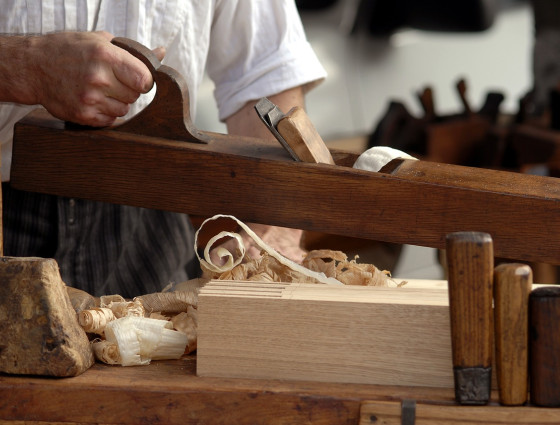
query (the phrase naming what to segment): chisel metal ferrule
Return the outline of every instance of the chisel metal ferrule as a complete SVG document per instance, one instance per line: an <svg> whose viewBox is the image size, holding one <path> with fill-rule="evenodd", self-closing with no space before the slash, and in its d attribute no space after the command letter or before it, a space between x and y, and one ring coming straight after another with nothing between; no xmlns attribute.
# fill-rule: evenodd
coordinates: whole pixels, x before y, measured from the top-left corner
<svg viewBox="0 0 560 425"><path fill-rule="evenodd" d="M466 405L483 405L487 403L490 397L491 389L492 369L488 367L454 367L455 393L456 402Z"/></svg>

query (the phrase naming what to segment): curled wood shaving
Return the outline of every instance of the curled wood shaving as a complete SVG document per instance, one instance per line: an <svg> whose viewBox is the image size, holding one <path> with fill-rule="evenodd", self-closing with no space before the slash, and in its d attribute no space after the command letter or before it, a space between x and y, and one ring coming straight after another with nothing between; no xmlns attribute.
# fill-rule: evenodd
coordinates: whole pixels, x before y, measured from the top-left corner
<svg viewBox="0 0 560 425"><path fill-rule="evenodd" d="M209 240L204 249L204 258L201 258L196 249L195 250L197 256L204 271L209 273L215 277L232 270L243 262L245 254L245 247L239 234L231 232L221 232ZM322 273L310 270L284 257L264 242L246 225L233 216L227 215L216 215L205 220L195 234L195 247L197 246L198 234L207 222L221 218L228 218L237 222L240 226L270 258L274 259L274 261L267 259L264 261L270 261L270 264L281 264L287 275L291 273L296 273L300 282L309 282L331 284L343 284L335 278L326 276ZM210 252L215 242L220 240L225 237L230 237L237 241L237 247L234 253L233 253L222 247L218 247L216 252L219 257L226 260L223 265L218 265L214 263L211 257ZM272 271L273 275L277 272Z"/></svg>
<svg viewBox="0 0 560 425"><path fill-rule="evenodd" d="M92 308L94 309L85 310L81 311L78 315L78 319L79 323L85 331L89 333L95 333L101 335L103 334L106 328L107 324L111 321L115 320L116 318L112 310L108 308Z"/></svg>
<svg viewBox="0 0 560 425"><path fill-rule="evenodd" d="M114 365L121 363L121 358L119 350L117 344L106 340L94 340L92 343L92 347L96 360L100 361L107 364Z"/></svg>

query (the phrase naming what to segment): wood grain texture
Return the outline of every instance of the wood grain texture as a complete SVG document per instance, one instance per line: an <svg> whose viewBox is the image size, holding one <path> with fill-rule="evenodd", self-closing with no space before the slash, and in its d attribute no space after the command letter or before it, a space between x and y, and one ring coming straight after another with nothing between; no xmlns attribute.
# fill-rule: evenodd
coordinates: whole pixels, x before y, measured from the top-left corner
<svg viewBox="0 0 560 425"><path fill-rule="evenodd" d="M497 393L493 394L491 405L486 408L457 406L453 401L453 390L424 387L384 386L353 384L335 384L297 381L202 378L195 376L196 356L188 356L180 360L154 362L149 366L135 367L110 366L97 364L78 377L61 379L0 375L0 425L120 424L185 425L193 424L242 425L266 424L275 425L307 424L322 425L358 424L369 425L400 423L400 408L403 398L417 401L417 424L465 424L469 423L494 424L514 423L535 424L560 423L560 409L525 407L505 407L497 405Z"/></svg>
<svg viewBox="0 0 560 425"><path fill-rule="evenodd" d="M199 294L198 351L197 374L206 376L301 380L330 382L443 387L453 388L453 380L447 297L446 289L404 287L398 288L302 284L270 284L259 282L233 282L215 281L206 285Z"/></svg>
<svg viewBox="0 0 560 425"><path fill-rule="evenodd" d="M493 330L492 306L493 260L492 240L489 235L477 232L458 232L447 236L447 247L449 299L453 348L453 364L457 367L470 367L477 366L490 367L492 363Z"/></svg>
<svg viewBox="0 0 560 425"><path fill-rule="evenodd" d="M305 423L321 425L358 424L361 402L365 400L399 400L404 397L422 400L437 400L442 403L452 403L452 392L446 389L393 386L357 385L265 380L203 378L195 376L196 356L189 356L177 361L157 361L147 366L137 367L110 366L97 364L78 377L58 380L29 377L0 376L0 420L9 421L68 422L72 423L177 425L200 424L300 424Z"/></svg>
<svg viewBox="0 0 560 425"><path fill-rule="evenodd" d="M315 128L308 116L302 108L298 107L294 107L277 123L277 129L279 133L289 145L301 161L313 163L321 163L334 165L334 161L329 150Z"/></svg>
<svg viewBox="0 0 560 425"><path fill-rule="evenodd" d="M509 424L530 425L541 425L558 423L558 418L560 413L557 409L533 407L511 407L481 406L462 406L438 404L416 403L415 425L467 425L477 423L483 423L487 425ZM401 403L390 401L370 401L362 403L359 425L374 425L378 424L389 425L402 425Z"/></svg>
<svg viewBox="0 0 560 425"><path fill-rule="evenodd" d="M358 155L332 151L337 166L294 162L279 144L253 139L206 133L208 144L198 144L132 134L110 130L65 130L61 124L34 116L16 125L11 183L19 189L203 215L232 214L242 220L382 241L444 248L446 233L468 230L484 231L492 235L496 255L512 259L560 263L560 240L549 235L560 234L560 183L557 179L419 161L404 161L393 174L375 173L349 168Z"/></svg>
<svg viewBox="0 0 560 425"><path fill-rule="evenodd" d="M503 405L523 405L528 399L528 365L529 322L528 313L529 297L532 287L532 272L529 266L522 264L499 264L494 270L494 312L496 363L500 401Z"/></svg>
<svg viewBox="0 0 560 425"><path fill-rule="evenodd" d="M560 286L549 286L535 289L530 293L529 307L530 317L529 321L530 331L530 392L531 402L539 406L560 407L560 358L558 354L560 350Z"/></svg>
<svg viewBox="0 0 560 425"><path fill-rule="evenodd" d="M494 261L492 245L492 239L489 234L478 232L457 232L447 235L446 243L451 331L454 382L457 401L463 404L484 404L489 400L490 394L493 354L493 329L492 290Z"/></svg>
<svg viewBox="0 0 560 425"><path fill-rule="evenodd" d="M144 63L150 71L157 89L153 100L146 108L128 121L114 128L114 130L138 134L148 135L192 142L205 143L205 137L196 128L192 122L190 114L190 96L186 82L180 73L174 69L162 64L150 49L131 39L116 37L111 42L117 46L126 50Z"/></svg>

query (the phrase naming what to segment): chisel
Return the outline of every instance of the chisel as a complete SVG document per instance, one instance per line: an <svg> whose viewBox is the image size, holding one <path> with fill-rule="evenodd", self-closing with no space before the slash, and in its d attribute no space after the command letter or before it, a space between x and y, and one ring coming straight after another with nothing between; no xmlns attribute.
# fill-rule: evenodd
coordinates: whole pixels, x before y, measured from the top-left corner
<svg viewBox="0 0 560 425"><path fill-rule="evenodd" d="M534 289L531 293L529 299L530 355L530 398L532 403L539 406L554 407L560 407L560 286L551 286Z"/></svg>
<svg viewBox="0 0 560 425"><path fill-rule="evenodd" d="M276 138L284 147L296 161L300 161L312 163L321 163L334 165L335 163L329 150L315 128L308 116L302 108L297 106L292 108L289 112L285 114L273 103L266 98L261 98L255 106L255 110L262 121Z"/></svg>
<svg viewBox="0 0 560 425"><path fill-rule="evenodd" d="M452 347L452 356L454 372L455 394L456 401L461 404L470 405L486 404L490 399L493 338L492 288L494 263L492 238L489 234L480 232L457 232L446 235L446 243Z"/></svg>
<svg viewBox="0 0 560 425"><path fill-rule="evenodd" d="M500 403L504 405L522 405L527 401L528 393L528 322L528 313L529 297L532 287L532 270L528 265L513 263L498 265L494 271L494 309L495 331L496 364Z"/></svg>

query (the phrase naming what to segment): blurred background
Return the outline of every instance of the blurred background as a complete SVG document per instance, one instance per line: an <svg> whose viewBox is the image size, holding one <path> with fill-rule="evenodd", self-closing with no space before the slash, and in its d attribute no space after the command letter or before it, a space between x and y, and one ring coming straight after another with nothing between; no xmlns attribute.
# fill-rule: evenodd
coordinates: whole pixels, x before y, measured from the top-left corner
<svg viewBox="0 0 560 425"><path fill-rule="evenodd" d="M462 78L466 84L465 96L476 111L481 107L488 92L499 92L505 96L500 106L502 112L516 114L520 99L533 87L532 52L534 40L533 15L530 2L519 0L423 0L302 0L297 2L308 38L329 74L327 80L307 95L307 111L319 133L329 146L351 150L360 150L385 114L391 101L401 102L413 116L425 114L417 95L428 85L432 90L434 110L441 115L462 112L464 107L455 84ZM395 277L440 279L444 276L434 249L405 246L393 271ZM225 126L218 121L213 96L213 84L207 79L201 88L196 123L198 128L225 133Z"/></svg>

